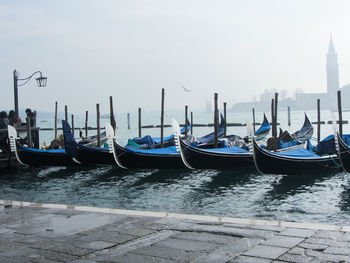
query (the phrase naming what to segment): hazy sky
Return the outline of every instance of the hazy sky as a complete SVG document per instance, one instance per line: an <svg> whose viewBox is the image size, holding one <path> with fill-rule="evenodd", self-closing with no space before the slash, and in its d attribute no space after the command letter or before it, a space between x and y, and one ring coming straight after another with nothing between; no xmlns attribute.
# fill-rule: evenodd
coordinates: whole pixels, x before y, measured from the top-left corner
<svg viewBox="0 0 350 263"><path fill-rule="evenodd" d="M108 112L108 96L113 95L116 111L134 111L139 107L152 110L160 108L161 89L165 88L167 109L183 108L186 103L192 108L204 108L205 100L213 100L213 93L218 91L220 103L226 101L230 104L241 101L249 101L266 89L287 90L292 93L296 89L302 89L306 92L326 92L326 55L331 31L336 50L338 54L341 86L350 82L350 0L323 1L319 0L297 0L293 1L273 0L210 1L200 0L147 0L101 1L73 0L47 1L1 0L0 5L0 83L1 99L0 110L13 108L13 70L17 69L22 77L26 77L36 70L41 70L48 79L47 88L37 88L34 79L19 89L19 106L53 112L55 100L59 102L59 110L63 111L63 105L67 104L71 112L78 114L88 110L95 110L95 104L100 102L102 112ZM185 93L181 85L191 89L192 93Z"/></svg>

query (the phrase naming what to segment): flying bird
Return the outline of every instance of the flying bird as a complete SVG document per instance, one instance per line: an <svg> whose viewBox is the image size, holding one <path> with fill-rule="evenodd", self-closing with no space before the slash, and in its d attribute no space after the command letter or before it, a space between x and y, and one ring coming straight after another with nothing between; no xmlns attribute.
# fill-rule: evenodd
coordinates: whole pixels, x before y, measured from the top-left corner
<svg viewBox="0 0 350 263"><path fill-rule="evenodd" d="M191 90L187 89L182 85L183 88L185 92L191 92Z"/></svg>

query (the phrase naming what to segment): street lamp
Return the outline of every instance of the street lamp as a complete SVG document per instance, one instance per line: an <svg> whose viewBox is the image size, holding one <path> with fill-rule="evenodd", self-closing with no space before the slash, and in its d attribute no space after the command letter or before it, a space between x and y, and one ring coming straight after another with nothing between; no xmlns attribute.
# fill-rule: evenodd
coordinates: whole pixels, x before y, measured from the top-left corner
<svg viewBox="0 0 350 263"><path fill-rule="evenodd" d="M16 70L13 71L14 83L14 94L15 110L16 116L19 117L18 100L18 86L22 86L29 82L32 77L36 74L40 74L40 77L36 78L36 80L38 87L45 87L47 83L47 78L42 76L42 72L41 71L37 71L30 75L29 77L21 79L18 78L18 75ZM20 84L17 82L22 81L24 82Z"/></svg>

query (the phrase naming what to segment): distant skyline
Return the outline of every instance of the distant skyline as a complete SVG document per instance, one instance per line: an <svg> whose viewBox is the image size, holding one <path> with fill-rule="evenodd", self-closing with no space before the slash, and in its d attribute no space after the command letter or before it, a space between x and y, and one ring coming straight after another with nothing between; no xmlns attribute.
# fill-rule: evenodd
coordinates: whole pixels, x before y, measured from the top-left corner
<svg viewBox="0 0 350 263"><path fill-rule="evenodd" d="M350 83L350 37L348 33L350 1L344 0L335 1L317 0L287 2L278 0L218 1L172 1L166 0L94 1L90 0L60 1L15 1L5 0L0 2L0 40L1 46L0 87L1 97L0 110L13 108L13 70L17 69L21 77L26 77L38 69L48 78L47 88L37 88L34 79L19 89L19 108L31 107L43 111L54 111L54 101L59 101L59 112L67 104L72 113L81 114L86 110L95 111L95 103L101 103L101 112L108 112L110 94L114 97L115 111L134 111L139 107L149 110L158 110L160 106L161 89L166 88L165 109L182 109L186 103L192 109L205 109L206 100L212 101L214 92L219 92L219 103L228 102L228 107L237 102L250 101L269 89L287 90L291 96L298 88L308 93L326 92L327 86L325 61L331 31L336 50L338 54L340 87ZM187 93L182 86L191 91Z"/></svg>

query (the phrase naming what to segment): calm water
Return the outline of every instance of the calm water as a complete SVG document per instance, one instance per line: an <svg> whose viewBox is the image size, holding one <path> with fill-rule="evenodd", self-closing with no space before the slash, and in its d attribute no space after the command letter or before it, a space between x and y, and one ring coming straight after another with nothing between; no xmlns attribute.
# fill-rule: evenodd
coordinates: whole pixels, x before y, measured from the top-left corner
<svg viewBox="0 0 350 263"><path fill-rule="evenodd" d="M0 199L50 203L57 203L143 210L162 211L196 214L228 216L234 217L305 222L315 222L350 225L350 190L349 183L350 175L345 173L325 176L299 176L261 175L254 171L182 170L123 170L110 166L102 167L26 169L15 172L1 172L0 181ZM136 136L138 129L126 130L126 115L125 122L119 121L119 140L125 142L126 138ZM301 127L303 120L303 112L292 113L292 126L289 130L294 131ZM243 122L251 115L247 114L229 114L228 122ZM229 133L245 135L245 128L231 127ZM198 118L199 122L208 123L211 119L208 114L201 114ZM322 125L323 137L331 132L331 125ZM206 133L211 128L196 128L195 134L201 135ZM142 132L158 136L159 130L154 129L144 130ZM156 124L159 118L151 115L149 124ZM283 129L287 128L282 113L279 118ZM311 121L315 121L315 113L308 113ZM262 121L262 114L257 113L257 121ZM176 117L181 121L182 113L178 113ZM41 137L49 136L52 132L48 132ZM343 128L347 133L348 125ZM324 120L331 120L326 116Z"/></svg>

